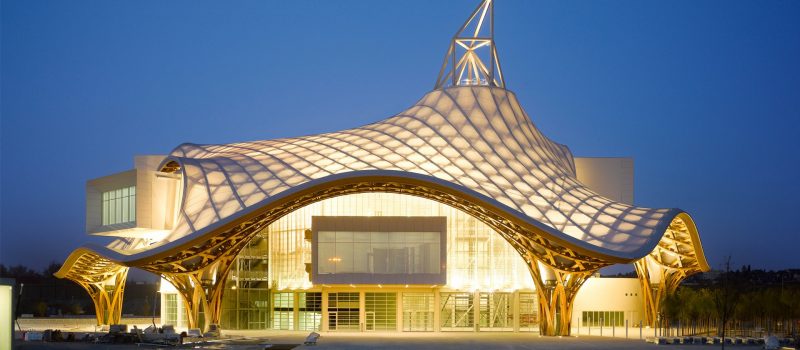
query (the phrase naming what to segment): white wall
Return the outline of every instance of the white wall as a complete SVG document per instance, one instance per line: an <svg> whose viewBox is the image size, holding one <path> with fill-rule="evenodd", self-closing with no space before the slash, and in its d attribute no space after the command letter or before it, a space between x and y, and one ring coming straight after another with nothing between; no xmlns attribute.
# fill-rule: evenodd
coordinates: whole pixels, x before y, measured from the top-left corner
<svg viewBox="0 0 800 350"><path fill-rule="evenodd" d="M608 278L592 277L586 281L578 293L575 300L573 308L572 327L584 327L581 323L581 316L583 311L623 311L626 319L631 327L639 323L644 315L643 302L639 280L636 278Z"/></svg>
<svg viewBox="0 0 800 350"><path fill-rule="evenodd" d="M160 173L158 167L165 156L155 155L134 157L135 168L130 170L86 181L86 230L88 234L125 237L143 237L157 240L165 235L173 226L176 220L180 197L181 185L180 175L174 174ZM101 215L101 196L103 192L136 185L136 222L102 226Z"/></svg>

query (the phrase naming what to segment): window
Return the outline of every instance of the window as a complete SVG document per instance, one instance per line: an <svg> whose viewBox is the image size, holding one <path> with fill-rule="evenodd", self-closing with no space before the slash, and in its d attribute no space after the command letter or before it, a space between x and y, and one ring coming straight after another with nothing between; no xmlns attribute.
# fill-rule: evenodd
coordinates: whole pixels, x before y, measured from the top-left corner
<svg viewBox="0 0 800 350"><path fill-rule="evenodd" d="M446 284L445 270L446 260L446 217L351 217L313 216L312 221L314 261L312 281L318 284L330 283L377 284Z"/></svg>
<svg viewBox="0 0 800 350"><path fill-rule="evenodd" d="M136 222L136 186L131 186L102 193L102 226Z"/></svg>
<svg viewBox="0 0 800 350"><path fill-rule="evenodd" d="M442 331L459 330L472 330L474 326L474 316L473 293L458 292L456 293L440 293L441 302L440 300L440 323Z"/></svg>
<svg viewBox="0 0 800 350"><path fill-rule="evenodd" d="M164 319L162 323L166 325L170 325L177 326L178 317L178 311L177 294L166 294L164 299L165 303L165 315Z"/></svg>
<svg viewBox="0 0 800 350"><path fill-rule="evenodd" d="M519 324L520 330L529 331L538 331L539 320L538 319L538 297L536 293L529 293L519 292Z"/></svg>
<svg viewBox="0 0 800 350"><path fill-rule="evenodd" d="M371 331L375 330L384 331L392 331L396 330L396 323L397 293L365 293L366 330Z"/></svg>
<svg viewBox="0 0 800 350"><path fill-rule="evenodd" d="M328 322L329 330L333 331L338 330L359 330L359 322L360 306L359 293L330 293L328 296Z"/></svg>
<svg viewBox="0 0 800 350"><path fill-rule="evenodd" d="M417 273L440 274L440 232L342 232L320 231L319 236L319 274L354 273L395 274L410 274Z"/></svg>
<svg viewBox="0 0 800 350"><path fill-rule="evenodd" d="M583 326L592 327L597 327L604 326L602 327L620 326L620 327L624 325L624 311L582 311L582 322Z"/></svg>
<svg viewBox="0 0 800 350"><path fill-rule="evenodd" d="M434 309L434 293L403 293L402 297L403 309L403 331L433 331Z"/></svg>
<svg viewBox="0 0 800 350"><path fill-rule="evenodd" d="M502 330L513 330L513 293L479 293L479 325L481 329Z"/></svg>
<svg viewBox="0 0 800 350"><path fill-rule="evenodd" d="M307 330L316 331L320 330L321 317L322 293L316 292L298 293L299 301L299 330Z"/></svg>
<svg viewBox="0 0 800 350"><path fill-rule="evenodd" d="M294 329L293 323L294 317L294 293L288 292L283 293L275 293L273 296L273 329L288 330Z"/></svg>

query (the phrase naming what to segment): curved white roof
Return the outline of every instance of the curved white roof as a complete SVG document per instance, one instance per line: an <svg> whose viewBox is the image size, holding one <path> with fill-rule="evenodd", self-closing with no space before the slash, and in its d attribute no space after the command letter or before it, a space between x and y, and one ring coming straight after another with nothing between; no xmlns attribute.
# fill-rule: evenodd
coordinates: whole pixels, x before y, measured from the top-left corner
<svg viewBox="0 0 800 350"><path fill-rule="evenodd" d="M628 259L640 258L651 251L680 210L642 208L612 201L592 191L576 179L572 155L567 147L551 141L538 130L524 111L513 93L502 88L483 86L457 86L430 92L410 108L385 120L354 129L301 137L217 145L184 144L177 147L164 162L179 162L184 175L185 187L179 222L165 240L172 241L197 233L222 220L227 221L238 215L269 204L272 199L299 186L362 172L390 171L449 185L454 188L474 193L496 203L509 213L537 226L559 239L601 253Z"/></svg>

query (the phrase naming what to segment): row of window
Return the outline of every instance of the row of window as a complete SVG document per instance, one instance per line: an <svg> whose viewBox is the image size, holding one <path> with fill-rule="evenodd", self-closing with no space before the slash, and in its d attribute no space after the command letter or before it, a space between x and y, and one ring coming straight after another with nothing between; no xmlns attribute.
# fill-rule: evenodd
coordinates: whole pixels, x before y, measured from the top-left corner
<svg viewBox="0 0 800 350"><path fill-rule="evenodd" d="M127 223L136 221L136 186L132 186L109 191L103 192L101 197L102 205L102 226Z"/></svg>
<svg viewBox="0 0 800 350"><path fill-rule="evenodd" d="M610 327L615 326L620 327L624 326L624 311L582 311L582 326L589 327L600 327L598 326Z"/></svg>
<svg viewBox="0 0 800 350"><path fill-rule="evenodd" d="M244 308L235 309L225 308L223 314L223 327L233 329L245 329L320 330L322 322L327 322L328 330L375 331L395 331L398 326L398 311L403 313L403 321L401 327L403 331L434 331L435 294L430 292L399 293L391 292L367 292L361 305L361 295L357 292L337 292L328 294L327 319L323 320L322 292L280 292L272 294L258 306L252 307L245 312ZM476 330L476 316L478 328L484 330L513 330L515 317L513 308L515 293L500 293L440 292L440 327L443 331L464 330ZM518 316L520 330L531 331L539 327L537 300L535 293L518 293L519 303ZM164 321L169 322L177 319L170 304L175 302L175 298L167 298L167 314ZM254 303L240 295L241 305ZM235 294L251 293L241 289L232 290ZM362 310L364 318L364 325L361 319Z"/></svg>

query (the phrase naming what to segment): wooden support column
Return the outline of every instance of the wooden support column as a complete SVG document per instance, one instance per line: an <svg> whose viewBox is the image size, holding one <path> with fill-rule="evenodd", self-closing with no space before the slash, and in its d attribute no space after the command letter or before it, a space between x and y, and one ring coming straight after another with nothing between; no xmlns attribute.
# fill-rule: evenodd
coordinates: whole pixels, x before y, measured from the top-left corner
<svg viewBox="0 0 800 350"><path fill-rule="evenodd" d="M97 325L119 324L121 317L124 292L127 275L129 268L91 252L79 249L71 254L59 270L54 273L55 277L69 279L84 288L90 296L95 307Z"/></svg>
<svg viewBox="0 0 800 350"><path fill-rule="evenodd" d="M221 317L222 299L225 288L225 280L235 258L232 254L221 258L201 270L183 273L164 273L163 277L173 285L182 297L187 313L187 320L188 328L199 328L206 332L211 324L219 324ZM203 316L201 320L201 311Z"/></svg>
<svg viewBox="0 0 800 350"><path fill-rule="evenodd" d="M107 275L105 279L99 280L75 279L71 276L67 277L75 282L85 289L90 296L95 307L95 312L97 321L97 325L119 324L122 312L122 304L127 274L129 269L126 267L119 267L113 272Z"/></svg>
<svg viewBox="0 0 800 350"><path fill-rule="evenodd" d="M548 336L570 336L570 327L572 316L572 309L575 296L582 285L595 271L568 272L554 269L542 263L531 254L527 258L530 271L532 275L538 296L540 320L540 334Z"/></svg>
<svg viewBox="0 0 800 350"><path fill-rule="evenodd" d="M656 327L657 316L663 301L667 296L673 294L683 279L687 277L686 271L682 269L668 267L660 264L649 255L633 263L639 279L642 290L642 295L645 314L644 320L646 324L652 327Z"/></svg>

